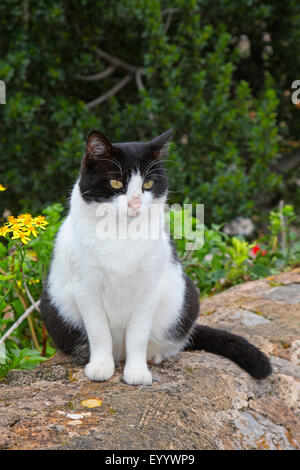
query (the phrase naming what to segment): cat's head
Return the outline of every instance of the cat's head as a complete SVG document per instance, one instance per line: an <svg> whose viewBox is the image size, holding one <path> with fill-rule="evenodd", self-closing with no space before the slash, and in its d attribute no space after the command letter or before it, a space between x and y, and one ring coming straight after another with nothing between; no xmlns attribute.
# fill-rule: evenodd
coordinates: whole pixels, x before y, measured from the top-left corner
<svg viewBox="0 0 300 470"><path fill-rule="evenodd" d="M154 203L164 203L167 197L168 181L162 163L167 153L167 149L172 133L172 129L147 142L111 143L105 136L96 130L92 130L87 137L86 147L81 167L79 186L82 198L88 203L109 203L130 216L135 216L138 212L146 210Z"/></svg>

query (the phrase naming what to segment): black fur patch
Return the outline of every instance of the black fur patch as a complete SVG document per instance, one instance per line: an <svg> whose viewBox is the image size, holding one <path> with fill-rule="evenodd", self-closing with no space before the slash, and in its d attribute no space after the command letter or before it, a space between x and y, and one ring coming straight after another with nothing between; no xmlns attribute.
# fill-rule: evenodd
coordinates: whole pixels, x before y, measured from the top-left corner
<svg viewBox="0 0 300 470"><path fill-rule="evenodd" d="M244 338L240 336L221 330L197 324L193 332L190 343L186 349L203 350L226 357L237 364L246 371L253 377L257 379L263 379L270 375L272 371L270 362L266 355Z"/></svg>
<svg viewBox="0 0 300 470"><path fill-rule="evenodd" d="M87 336L84 329L80 330L74 328L64 322L57 309L50 300L46 283L42 294L40 308L43 321L49 334L52 338L57 348L66 354L76 354L79 347L88 342Z"/></svg>
<svg viewBox="0 0 300 470"><path fill-rule="evenodd" d="M188 276L184 273L185 283L185 288L184 299L181 313L180 318L176 324L169 331L167 335L169 339L177 341L181 341L190 333L194 323L197 318L199 314L199 310L200 306L199 301L199 295L196 288L193 283Z"/></svg>
<svg viewBox="0 0 300 470"><path fill-rule="evenodd" d="M170 236L170 242L172 258L172 262L175 264L180 262L178 256L176 248L176 245L173 239Z"/></svg>

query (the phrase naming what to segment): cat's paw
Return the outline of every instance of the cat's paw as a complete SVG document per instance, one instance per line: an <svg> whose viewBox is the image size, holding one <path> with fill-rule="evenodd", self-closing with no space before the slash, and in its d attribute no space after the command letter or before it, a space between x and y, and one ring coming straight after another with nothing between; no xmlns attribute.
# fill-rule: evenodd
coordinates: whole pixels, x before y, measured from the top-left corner
<svg viewBox="0 0 300 470"><path fill-rule="evenodd" d="M152 383L152 375L148 368L146 366L144 367L129 367L125 366L123 377L124 381L128 384L133 385L151 385Z"/></svg>
<svg viewBox="0 0 300 470"><path fill-rule="evenodd" d="M115 362L112 361L108 362L89 362L85 367L85 374L88 379L95 381L103 381L107 380L113 376L114 372L114 363Z"/></svg>

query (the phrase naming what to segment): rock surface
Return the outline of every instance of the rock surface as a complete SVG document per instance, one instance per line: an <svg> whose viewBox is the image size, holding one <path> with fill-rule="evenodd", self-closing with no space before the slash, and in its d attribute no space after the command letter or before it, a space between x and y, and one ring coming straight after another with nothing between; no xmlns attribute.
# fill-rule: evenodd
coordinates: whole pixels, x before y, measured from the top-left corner
<svg viewBox="0 0 300 470"><path fill-rule="evenodd" d="M118 367L114 376L109 382L97 383L89 381L83 374L83 366L68 357L58 354L32 371L11 370L5 379L0 381L0 449L177 449L300 449L300 268L292 272L237 286L203 301L199 322L212 326L216 326L244 336L259 347L272 358L273 374L264 381L256 381L229 360L204 352L185 352L159 366L151 366L155 379L153 386L129 386L122 381L122 367ZM89 408L83 406L82 401L92 397L102 401L101 407Z"/></svg>

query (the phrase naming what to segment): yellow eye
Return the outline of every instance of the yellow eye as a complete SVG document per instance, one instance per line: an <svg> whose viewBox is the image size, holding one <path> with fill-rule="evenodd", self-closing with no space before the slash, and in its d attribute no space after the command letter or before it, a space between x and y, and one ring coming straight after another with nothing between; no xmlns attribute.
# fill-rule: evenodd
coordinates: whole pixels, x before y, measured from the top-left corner
<svg viewBox="0 0 300 470"><path fill-rule="evenodd" d="M121 189L123 187L123 183L119 180L110 180L110 185L115 189Z"/></svg>
<svg viewBox="0 0 300 470"><path fill-rule="evenodd" d="M143 184L143 188L147 190L151 188L153 186L154 182L153 180L149 180L147 181Z"/></svg>

